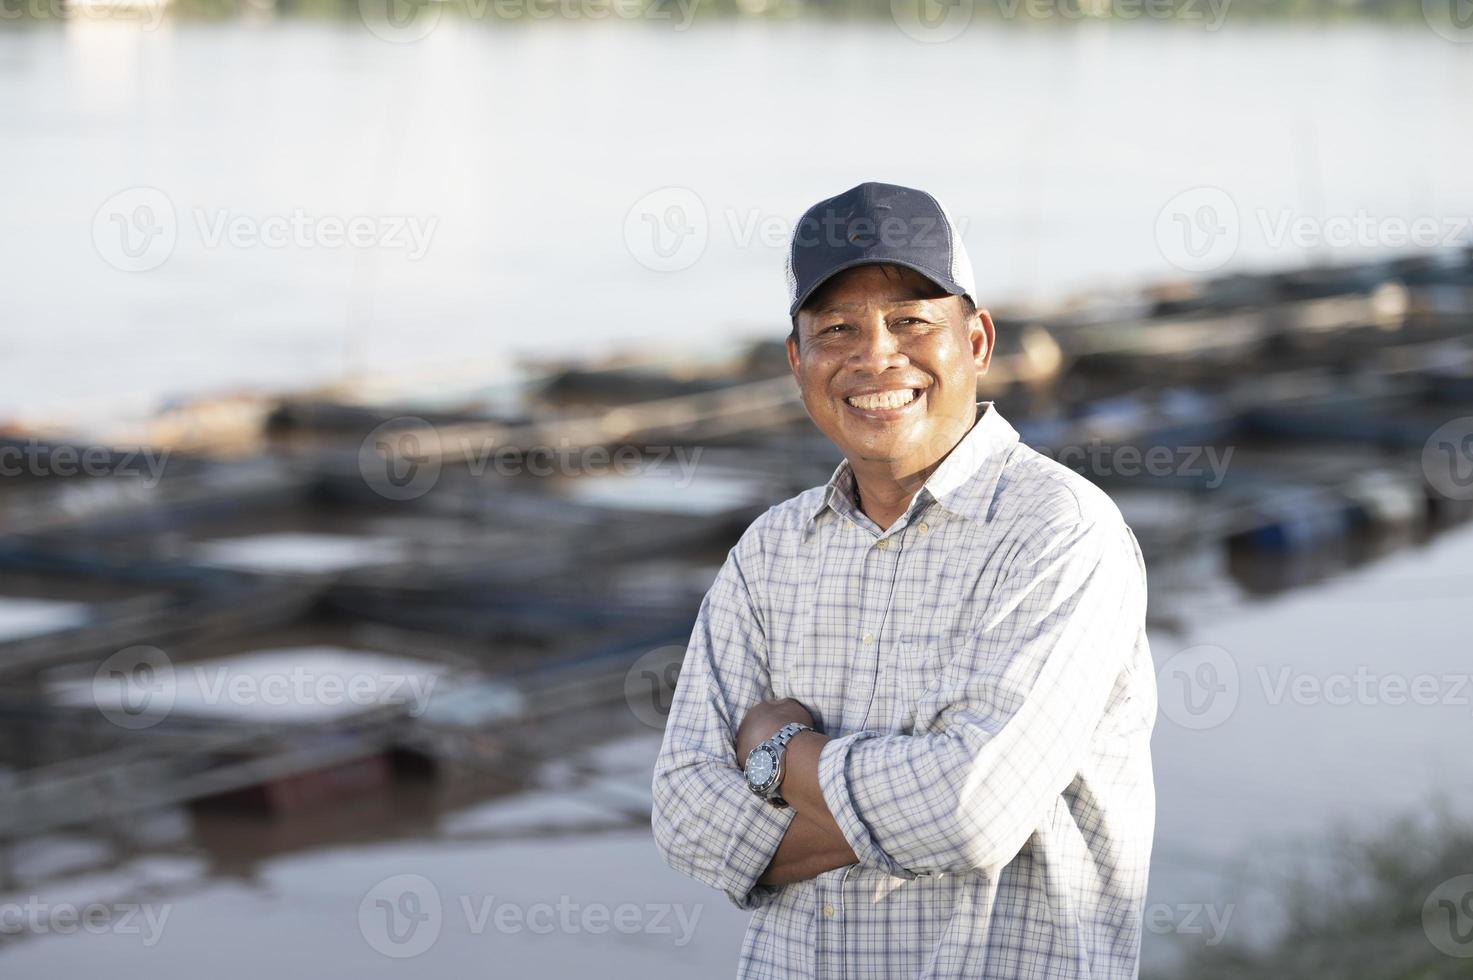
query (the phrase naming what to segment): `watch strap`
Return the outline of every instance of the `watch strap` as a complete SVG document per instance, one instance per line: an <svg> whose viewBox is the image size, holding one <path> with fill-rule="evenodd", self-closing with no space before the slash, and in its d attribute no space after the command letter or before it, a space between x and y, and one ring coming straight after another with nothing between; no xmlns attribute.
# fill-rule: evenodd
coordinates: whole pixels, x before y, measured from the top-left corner
<svg viewBox="0 0 1473 980"><path fill-rule="evenodd" d="M777 755L777 770L778 778L765 796L768 802L777 807L784 808L789 804L781 796L779 790L786 773L785 759L786 747L793 737L803 731L815 731L811 725L794 722L785 725L766 741L775 748Z"/></svg>

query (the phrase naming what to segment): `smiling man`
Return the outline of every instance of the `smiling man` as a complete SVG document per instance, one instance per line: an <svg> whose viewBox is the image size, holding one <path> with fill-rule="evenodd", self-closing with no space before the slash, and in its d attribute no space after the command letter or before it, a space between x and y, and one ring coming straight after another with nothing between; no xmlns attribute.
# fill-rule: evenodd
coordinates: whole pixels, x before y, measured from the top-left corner
<svg viewBox="0 0 1473 980"><path fill-rule="evenodd" d="M976 402L978 378L988 370L996 331L987 310L977 308L970 265L952 221L929 193L868 182L809 208L796 226L789 252L790 365L811 418L845 455L829 481L767 510L733 548L702 605L682 669L654 776L653 832L669 864L754 910L741 953L740 978L1061 978L1136 977L1154 817L1149 741L1156 710L1154 671L1144 633L1145 572L1134 537L1109 499L1088 481L1027 448L993 404Z"/></svg>

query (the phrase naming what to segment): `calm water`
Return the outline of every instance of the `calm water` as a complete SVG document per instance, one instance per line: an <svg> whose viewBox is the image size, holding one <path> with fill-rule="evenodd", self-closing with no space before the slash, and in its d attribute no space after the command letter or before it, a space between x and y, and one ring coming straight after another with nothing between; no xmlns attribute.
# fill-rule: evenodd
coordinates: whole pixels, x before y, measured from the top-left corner
<svg viewBox="0 0 1473 980"><path fill-rule="evenodd" d="M445 24L410 46L383 43L358 24L170 25L148 32L99 22L0 32L0 418L143 411L167 396L240 387L283 388L362 371L490 376L517 354L590 352L644 342L699 349L715 340L782 330L782 224L818 197L868 178L912 182L936 189L964 223L980 281L1003 299L1054 298L1089 287L1182 275L1155 235L1161 207L1183 190L1210 184L1228 191L1244 214L1473 215L1473 186L1465 178L1473 137L1463 124L1473 53L1428 31L1347 29L1331 33L1232 25L1216 33L1136 25L1075 30L977 29L952 44L920 45L889 25L818 26L700 24L683 34L631 26ZM421 799L358 805L305 826L227 826L166 813L128 827L128 842L59 837L10 855L13 889L0 904L38 893L49 902L148 902L169 912L155 943L142 933L0 936L0 970L6 977L73 976L105 966L110 977L728 975L746 918L716 894L665 870L640 822L624 815L646 793L657 735L634 730L620 749L513 801ZM1187 621L1186 633L1154 637L1166 702L1176 678L1198 677L1193 649L1237 675L1232 711L1204 729L1162 716L1156 742L1160 829L1151 902L1174 911L1257 883L1244 868L1263 842L1311 835L1338 821L1377 820L1472 784L1465 764L1469 708L1276 697L1285 667L1321 683L1359 669L1444 683L1466 671L1467 558L1473 530L1269 602L1223 604ZM395 875L423 875L445 903L438 940L408 959L380 952L372 897ZM671 930L538 933L498 928L483 916L500 905L680 905L660 922ZM247 240L271 220L390 219L427 233L398 247L340 247L318 237L276 247ZM128 272L113 216L135 217L162 194L176 241L154 268ZM683 187L706 220L697 257L651 251L644 214L665 220ZM1308 261L1309 251L1274 246L1255 220L1225 268L1278 267ZM944 93L944 125L919 129L916 99ZM1236 911L1231 929L1257 933L1273 921L1272 908Z"/></svg>
<svg viewBox="0 0 1473 980"><path fill-rule="evenodd" d="M1473 186L1465 179L1473 131L1461 124L1473 78L1471 51L1422 28L1313 30L1236 23L1216 31L1148 24L1029 29L979 23L955 42L922 45L888 23L833 25L699 22L683 34L647 25L556 23L493 26L447 19L418 44L386 44L356 21L137 25L84 19L60 26L0 31L0 159L8 190L0 200L0 355L7 367L0 417L145 411L164 397L236 386L282 388L356 371L496 373L515 351L578 353L647 342L701 349L720 337L784 330L780 244L786 223L816 198L873 177L920 184L937 191L957 213L988 299L1053 298L1080 287L1183 275L1158 246L1156 220L1170 198L1199 184L1223 188L1242 212L1241 245L1222 268L1280 267L1308 260L1306 249L1279 243L1256 215L1403 217L1473 215ZM129 271L121 237L160 227L172 216L174 243L149 271ZM374 220L353 248L324 223ZM693 255L652 237L688 231Z"/></svg>
<svg viewBox="0 0 1473 980"><path fill-rule="evenodd" d="M60 935L32 928L0 937L0 974L20 978L82 975L105 963L109 977L187 979L207 963L212 976L244 980L276 975L334 978L513 976L705 977L730 975L747 918L720 895L665 869L647 830L649 777L659 739L621 707L598 725L601 745L547 764L525 794L489 797L458 781L414 786L280 823L167 811L129 821L112 842L65 834L28 842L7 856L12 886L0 892L0 908L37 894L46 905L106 903L114 910L142 904L155 918L134 929ZM1154 740L1158 811L1146 960L1170 961L1177 932L1188 945L1214 938L1208 907L1229 939L1263 938L1282 922L1271 888L1294 858L1321 853L1330 827L1377 827L1441 798L1466 812L1473 780L1466 751L1470 698L1465 624L1473 527L1463 527L1424 545L1269 601L1217 596L1185 632L1152 635L1163 705ZM410 892L440 901L439 911L424 922L423 949L388 942L376 901ZM496 919L500 907L570 909L571 927L538 934L514 917ZM631 933L584 923L583 910L640 906ZM1207 686L1186 694L1180 681L1201 678L1191 652L1204 650L1227 694L1204 702ZM1410 703L1407 691L1432 684L1439 704ZM1353 693L1368 676L1370 697Z"/></svg>

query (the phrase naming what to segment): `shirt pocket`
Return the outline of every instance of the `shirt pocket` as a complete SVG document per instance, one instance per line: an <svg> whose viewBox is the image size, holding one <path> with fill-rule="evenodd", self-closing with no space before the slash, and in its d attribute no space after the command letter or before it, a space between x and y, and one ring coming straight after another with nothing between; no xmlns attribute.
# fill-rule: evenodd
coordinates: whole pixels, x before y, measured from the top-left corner
<svg viewBox="0 0 1473 980"><path fill-rule="evenodd" d="M917 720L924 721L935 714L934 701L942 686L942 677L950 655L950 643L944 639L920 638L899 641L885 666L877 700L880 711L872 713L870 728L882 727L888 733L917 734L924 731L924 724L917 726Z"/></svg>

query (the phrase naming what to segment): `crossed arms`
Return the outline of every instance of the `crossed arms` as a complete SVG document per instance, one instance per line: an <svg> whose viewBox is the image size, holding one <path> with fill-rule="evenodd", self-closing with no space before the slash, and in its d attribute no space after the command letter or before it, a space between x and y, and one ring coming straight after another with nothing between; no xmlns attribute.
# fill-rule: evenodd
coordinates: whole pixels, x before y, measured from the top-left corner
<svg viewBox="0 0 1473 980"><path fill-rule="evenodd" d="M653 826L656 842L673 868L722 890L743 909L767 904L784 885L855 863L902 878L996 867L1011 861L1075 777L1117 679L1128 661L1144 617L1144 573L1132 535L1118 519L1112 522L1062 522L1033 535L987 600L982 626L929 693L936 720L923 735L860 731L841 736L802 732L789 743L782 793L791 807L776 809L749 791L739 767L750 748L789 721L810 721L806 707L788 699L773 703L767 628L752 586L761 582L761 555L750 533L734 548L701 606L672 706L654 776Z"/></svg>

